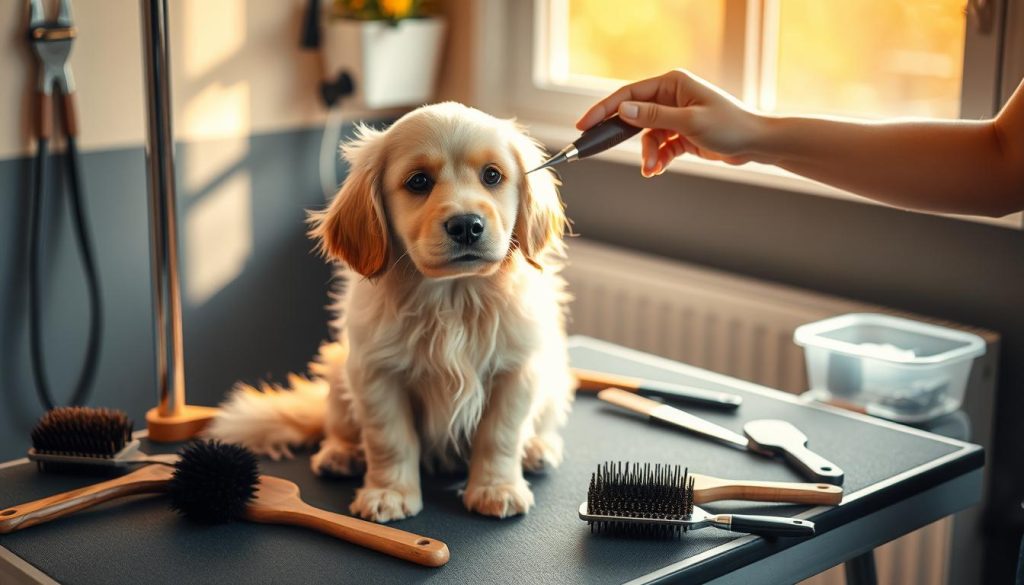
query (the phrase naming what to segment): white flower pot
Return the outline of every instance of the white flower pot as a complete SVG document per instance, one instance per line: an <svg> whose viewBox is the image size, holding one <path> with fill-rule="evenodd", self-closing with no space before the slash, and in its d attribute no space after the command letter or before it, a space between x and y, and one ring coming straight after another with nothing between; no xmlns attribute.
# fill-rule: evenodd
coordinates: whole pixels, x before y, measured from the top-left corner
<svg viewBox="0 0 1024 585"><path fill-rule="evenodd" d="M343 70L353 77L355 88L355 99L367 108L376 109L418 105L432 100L443 46L445 23L441 18L400 19L395 26L385 21L365 21L346 19L330 19L325 22L323 33L324 65L327 80L335 80Z"/></svg>

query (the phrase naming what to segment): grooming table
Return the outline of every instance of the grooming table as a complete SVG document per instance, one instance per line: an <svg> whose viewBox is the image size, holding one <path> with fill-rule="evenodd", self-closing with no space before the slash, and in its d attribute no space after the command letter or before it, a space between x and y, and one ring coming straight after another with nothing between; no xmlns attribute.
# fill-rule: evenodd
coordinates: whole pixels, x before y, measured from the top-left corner
<svg viewBox="0 0 1024 585"><path fill-rule="evenodd" d="M745 403L733 414L694 407L689 410L741 433L745 421L762 418L788 419L808 436L810 446L845 470L845 499L838 508L731 502L707 504L709 511L795 515L815 521L818 533L813 538L772 540L710 528L694 531L677 540L634 540L594 534L577 516L592 471L604 460L681 463L695 471L726 478L805 481L786 465L649 423L581 393L565 430L566 462L548 475L529 476L537 505L528 515L499 521L466 512L458 496L463 476L425 476L423 513L393 525L447 542L452 560L439 569L423 568L299 528L239 523L216 526L196 526L169 511L164 497L140 496L0 537L0 582L189 584L260 583L606 583L637 582L792 583L864 554L882 544L980 501L984 455L980 447L833 408L806 404L794 396L588 338L574 337L571 344L572 362L577 367L741 393ZM22 460L0 466L0 509L91 483L90 477L36 473L34 465ZM306 502L344 513L360 481L317 479L308 469L309 453L299 453L294 461L262 462L262 471L298 482ZM172 451L176 446L145 445L150 452Z"/></svg>

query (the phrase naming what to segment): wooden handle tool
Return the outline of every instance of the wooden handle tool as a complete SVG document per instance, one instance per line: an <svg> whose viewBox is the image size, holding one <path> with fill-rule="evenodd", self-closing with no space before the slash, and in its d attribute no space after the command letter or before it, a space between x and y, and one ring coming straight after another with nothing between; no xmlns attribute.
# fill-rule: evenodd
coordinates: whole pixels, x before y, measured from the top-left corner
<svg viewBox="0 0 1024 585"><path fill-rule="evenodd" d="M839 486L820 483L779 482L730 480L691 472L688 476L694 479L694 503L701 504L718 501L731 500L753 501L821 505L838 505L843 498L843 489Z"/></svg>
<svg viewBox="0 0 1024 585"><path fill-rule="evenodd" d="M299 487L289 480L263 475L261 479L254 500L249 504L245 514L245 520L262 523L292 525L313 529L348 542L398 558L425 566L436 567L443 565L449 560L449 550L446 544L440 541L390 527L319 509L301 501Z"/></svg>
<svg viewBox="0 0 1024 585"><path fill-rule="evenodd" d="M672 402L685 402L703 406L729 410L736 409L743 401L739 395L690 386L634 378L590 370L575 368L573 371L578 381L578 390L596 392L609 387L615 387L631 391L643 396L655 396Z"/></svg>
<svg viewBox="0 0 1024 585"><path fill-rule="evenodd" d="M244 519L259 523L291 525L309 528L348 542L398 558L431 567L443 566L450 558L447 544L435 539L319 509L303 502L299 496L299 487L289 480L263 475L254 498L247 506ZM171 466L157 464L147 466L117 478L0 511L0 534L8 533L69 515L75 512L118 498L138 494L167 492L174 470Z"/></svg>
<svg viewBox="0 0 1024 585"><path fill-rule="evenodd" d="M0 511L0 534L5 534L66 516L78 511L115 499L132 495L165 492L172 477L173 467L157 464L144 467L120 477L13 507Z"/></svg>
<svg viewBox="0 0 1024 585"><path fill-rule="evenodd" d="M646 416L650 418L683 430L720 442L729 446L743 450L748 450L748 440L743 436L728 429L669 405L658 402L618 388L608 388L598 392L597 396L601 400Z"/></svg>

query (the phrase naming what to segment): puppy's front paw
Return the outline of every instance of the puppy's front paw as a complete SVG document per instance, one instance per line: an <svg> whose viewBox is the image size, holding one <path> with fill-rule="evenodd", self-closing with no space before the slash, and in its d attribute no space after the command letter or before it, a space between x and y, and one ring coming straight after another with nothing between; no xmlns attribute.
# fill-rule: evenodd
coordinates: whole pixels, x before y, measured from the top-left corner
<svg viewBox="0 0 1024 585"><path fill-rule="evenodd" d="M557 468L563 460L563 440L558 434L546 433L541 435L535 435L526 441L522 461L523 468L528 472L539 473L551 468Z"/></svg>
<svg viewBox="0 0 1024 585"><path fill-rule="evenodd" d="M469 485L463 496L464 503L469 510L485 515L501 518L527 513L534 503L534 496L524 480L509 484L487 485Z"/></svg>
<svg viewBox="0 0 1024 585"><path fill-rule="evenodd" d="M349 507L351 512L365 519L383 523L406 518L418 514L422 509L422 498L419 491L407 493L389 488L364 487L357 490L355 499Z"/></svg>
<svg viewBox="0 0 1024 585"><path fill-rule="evenodd" d="M317 476L343 476L348 477L361 475L366 469L365 456L361 446L342 442L329 438L323 441L319 450L311 459L311 469Z"/></svg>

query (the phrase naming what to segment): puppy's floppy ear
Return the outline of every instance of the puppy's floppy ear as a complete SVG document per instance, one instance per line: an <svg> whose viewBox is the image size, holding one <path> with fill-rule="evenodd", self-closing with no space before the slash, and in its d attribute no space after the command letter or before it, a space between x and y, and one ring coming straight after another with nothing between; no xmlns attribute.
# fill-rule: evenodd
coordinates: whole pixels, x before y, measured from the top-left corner
<svg viewBox="0 0 1024 585"><path fill-rule="evenodd" d="M325 211L310 212L308 220L311 226L309 236L318 240L318 249L326 256L343 261L353 270L366 277L378 276L385 270L389 257L387 228L379 182L383 169L384 161L383 152L384 132L360 125L356 130L358 136L342 148L345 159L349 162L350 171L342 187Z"/></svg>
<svg viewBox="0 0 1024 585"><path fill-rule="evenodd" d="M527 136L521 127L511 123L511 144L520 167L519 203L514 235L525 258L534 266L540 268L545 252L552 252L560 255L564 253L563 237L568 225L563 206L558 194L559 182L551 169L544 169L527 175L526 172L541 165L546 158L543 150L537 142Z"/></svg>

